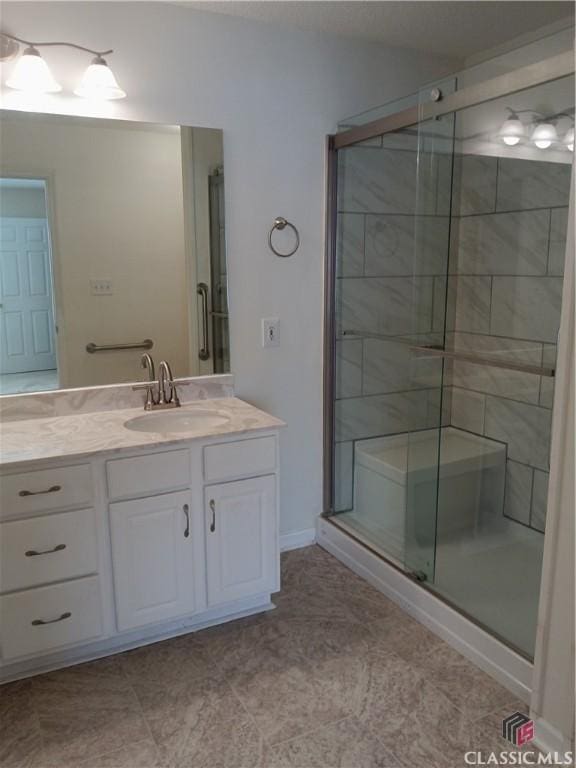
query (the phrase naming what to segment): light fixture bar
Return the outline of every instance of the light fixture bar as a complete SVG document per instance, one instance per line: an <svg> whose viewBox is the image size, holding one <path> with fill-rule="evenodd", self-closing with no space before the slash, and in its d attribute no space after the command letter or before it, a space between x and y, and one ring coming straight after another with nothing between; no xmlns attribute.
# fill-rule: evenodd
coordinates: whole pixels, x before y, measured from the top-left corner
<svg viewBox="0 0 576 768"><path fill-rule="evenodd" d="M37 42L26 40L5 32L0 32L1 35L9 39L33 48L53 46L61 46L68 47L83 51L100 57L114 53L113 49L100 51L91 49L90 48L73 43L59 41Z"/></svg>

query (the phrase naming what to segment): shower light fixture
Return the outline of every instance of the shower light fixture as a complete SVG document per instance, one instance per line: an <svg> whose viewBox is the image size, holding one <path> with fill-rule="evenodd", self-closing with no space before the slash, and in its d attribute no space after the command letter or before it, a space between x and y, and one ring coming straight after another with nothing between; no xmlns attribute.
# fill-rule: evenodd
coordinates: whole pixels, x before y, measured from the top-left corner
<svg viewBox="0 0 576 768"><path fill-rule="evenodd" d="M63 46L89 53L95 57L87 68L81 82L73 92L77 95L86 98L103 100L124 98L126 94L119 86L113 73L103 57L112 53L114 50L96 51L73 43L59 42L33 42L19 38L4 32L0 32L2 43L0 47L1 58L9 59L18 53L18 43L26 46L6 83L9 87L35 95L60 91L62 88L52 75L46 63L37 48L52 46Z"/></svg>
<svg viewBox="0 0 576 768"><path fill-rule="evenodd" d="M523 124L516 113L512 109L508 108L510 112L510 116L508 118L503 124L499 132L499 136L506 145L510 146L514 146L519 143L525 132Z"/></svg>
<svg viewBox="0 0 576 768"><path fill-rule="evenodd" d="M553 143L557 141L557 131L555 125L549 121L537 123L531 136L531 140L535 145L537 147L541 149L548 149Z"/></svg>
<svg viewBox="0 0 576 768"><path fill-rule="evenodd" d="M575 130L573 125L571 128L569 128L564 137L563 141L567 148L572 152L574 152L574 148Z"/></svg>

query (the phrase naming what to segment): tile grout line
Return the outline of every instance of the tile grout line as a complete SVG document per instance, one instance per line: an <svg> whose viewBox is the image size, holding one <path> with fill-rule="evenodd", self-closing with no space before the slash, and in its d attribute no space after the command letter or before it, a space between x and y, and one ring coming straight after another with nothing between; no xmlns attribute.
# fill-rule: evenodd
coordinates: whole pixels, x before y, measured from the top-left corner
<svg viewBox="0 0 576 768"><path fill-rule="evenodd" d="M546 271L546 275L550 277L550 259L552 228L552 210L548 209L549 216L548 217L548 233L547 252Z"/></svg>
<svg viewBox="0 0 576 768"><path fill-rule="evenodd" d="M353 712L344 717L333 720L327 721L312 729L306 730L299 734L273 743L267 742L270 747L274 749L308 737L329 726L342 724L356 716Z"/></svg>
<svg viewBox="0 0 576 768"><path fill-rule="evenodd" d="M46 750L46 746L43 729L42 729L40 717L36 702L36 698L33 694L35 685L35 678L33 677L30 681L31 685L27 697L29 705L33 712L35 722L40 739L40 754L43 755Z"/></svg>
<svg viewBox="0 0 576 768"><path fill-rule="evenodd" d="M119 660L122 674L136 702L138 710L139 711L149 736L156 748L156 750L159 758L160 756L160 746L153 734L149 723L144 711L142 703L129 677L121 660ZM132 742L132 744L140 743L145 740L139 740L136 742Z"/></svg>

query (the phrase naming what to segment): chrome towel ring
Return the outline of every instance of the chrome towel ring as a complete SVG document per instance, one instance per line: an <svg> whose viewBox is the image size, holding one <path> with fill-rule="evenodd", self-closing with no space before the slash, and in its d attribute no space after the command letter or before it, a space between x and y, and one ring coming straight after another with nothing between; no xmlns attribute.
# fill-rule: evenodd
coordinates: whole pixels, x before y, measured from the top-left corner
<svg viewBox="0 0 576 768"><path fill-rule="evenodd" d="M268 239L269 246L274 254L280 257L290 257L298 250L300 243L300 238L298 230L293 224L282 217L277 217L274 221L274 223L270 231ZM285 229L287 227L292 229L295 235L296 241L292 250L286 253L282 253L275 248L272 241L274 231L277 230L281 231Z"/></svg>

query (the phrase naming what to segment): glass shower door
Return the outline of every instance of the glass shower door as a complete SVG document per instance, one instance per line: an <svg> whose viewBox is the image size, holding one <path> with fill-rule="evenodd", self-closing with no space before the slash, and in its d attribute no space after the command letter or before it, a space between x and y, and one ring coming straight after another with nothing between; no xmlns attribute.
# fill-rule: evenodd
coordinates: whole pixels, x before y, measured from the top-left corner
<svg viewBox="0 0 576 768"><path fill-rule="evenodd" d="M534 653L546 515L557 335L559 331L570 185L573 164L574 76L569 76L461 110L456 115L451 241L445 343L444 401L445 421L441 429L434 579L430 586L437 594L530 658ZM550 139L542 142L534 132L541 125L547 125ZM507 132L509 115L517 115L511 144Z"/></svg>
<svg viewBox="0 0 576 768"><path fill-rule="evenodd" d="M526 656L533 657L546 515L555 360L561 308L569 197L574 151L574 76L528 88L338 150L335 315L335 376L332 522L417 579L446 602Z"/></svg>
<svg viewBox="0 0 576 768"><path fill-rule="evenodd" d="M418 125L418 167L416 191L415 235L413 257L414 270L427 281L430 294L430 311L429 330L416 336L412 346L410 363L420 385L426 390L427 410L426 427L406 433L406 459L405 546L404 567L420 581L429 583L434 581L439 487L441 475L440 457L442 438L442 428L447 416L444 359L433 352L444 349L446 341L446 315L451 227L451 211L454 135L454 114L449 114L435 120L421 121ZM420 312L428 312L428 306L421 301Z"/></svg>
<svg viewBox="0 0 576 768"><path fill-rule="evenodd" d="M433 579L439 438L441 424L443 360L422 355L421 350L443 346L449 243L452 160L451 149L453 118L444 118L433 123L387 134L339 151L337 196L338 206L336 289L336 341L334 487L334 521L361 541L420 578Z"/></svg>

